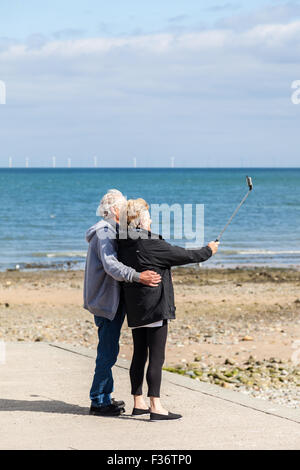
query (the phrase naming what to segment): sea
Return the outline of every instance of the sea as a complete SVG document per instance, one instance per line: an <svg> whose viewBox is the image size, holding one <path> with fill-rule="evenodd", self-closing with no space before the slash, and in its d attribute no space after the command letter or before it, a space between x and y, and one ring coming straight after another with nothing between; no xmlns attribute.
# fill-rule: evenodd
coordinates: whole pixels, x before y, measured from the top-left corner
<svg viewBox="0 0 300 470"><path fill-rule="evenodd" d="M203 205L202 239L204 244L215 239L247 191L246 175L252 176L253 190L236 216L223 235L217 255L205 263L205 267L240 267L255 266L288 267L299 269L300 265L300 169L262 168L144 168L57 168L53 169L27 168L0 169L0 270L15 269L24 270L47 269L80 269L84 267L87 248L85 233L88 228L99 220L96 210L102 195L112 188L118 189L129 198L143 197L151 206L162 204L169 206L192 207L192 227L196 227L196 206ZM171 215L169 233L166 238L170 243L185 246L192 241L175 233L179 218ZM152 229L156 232L163 230L161 221Z"/></svg>

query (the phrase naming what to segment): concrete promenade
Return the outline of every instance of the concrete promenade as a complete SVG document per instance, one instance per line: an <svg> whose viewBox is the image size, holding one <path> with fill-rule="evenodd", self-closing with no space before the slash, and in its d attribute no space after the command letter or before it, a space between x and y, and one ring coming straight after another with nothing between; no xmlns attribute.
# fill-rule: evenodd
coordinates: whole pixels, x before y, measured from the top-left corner
<svg viewBox="0 0 300 470"><path fill-rule="evenodd" d="M132 406L130 391L127 361L120 359L114 370L116 397L126 400L126 414L119 418L101 418L88 415L89 407L88 395L94 368L95 352L84 348L76 348L66 345L56 345L44 343L6 343L6 362L0 366L0 449L156 449L300 449L300 411L276 405L262 400L251 398L239 393L170 373L164 372L162 395L164 405L172 411L182 413L185 418L176 422L151 423L147 417L130 417Z"/></svg>

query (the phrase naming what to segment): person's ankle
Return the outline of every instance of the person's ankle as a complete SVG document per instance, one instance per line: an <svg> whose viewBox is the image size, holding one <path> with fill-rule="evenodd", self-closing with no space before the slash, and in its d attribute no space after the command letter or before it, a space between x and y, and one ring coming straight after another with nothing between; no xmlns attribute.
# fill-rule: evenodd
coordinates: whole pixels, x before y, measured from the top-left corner
<svg viewBox="0 0 300 470"><path fill-rule="evenodd" d="M134 408L140 409L144 409L147 410L148 408L148 407L143 398L141 397L137 398L135 398L134 401Z"/></svg>
<svg viewBox="0 0 300 470"><path fill-rule="evenodd" d="M161 414L166 415L168 414L168 411L162 407L151 407L150 409L151 413Z"/></svg>
<svg viewBox="0 0 300 470"><path fill-rule="evenodd" d="M144 403L136 403L135 405L134 403L134 408L141 409L145 409L146 411L149 407Z"/></svg>
<svg viewBox="0 0 300 470"><path fill-rule="evenodd" d="M167 414L168 414L168 412L162 405L159 399L150 399L150 410L152 413Z"/></svg>

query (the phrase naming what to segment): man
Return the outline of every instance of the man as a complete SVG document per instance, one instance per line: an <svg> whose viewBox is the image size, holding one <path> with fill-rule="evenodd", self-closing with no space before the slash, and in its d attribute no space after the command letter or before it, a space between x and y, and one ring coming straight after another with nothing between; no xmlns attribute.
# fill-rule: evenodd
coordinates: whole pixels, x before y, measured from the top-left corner
<svg viewBox="0 0 300 470"><path fill-rule="evenodd" d="M124 412L125 401L116 401L110 397L113 390L113 383L112 368L116 361L119 351L119 337L125 314L123 301L120 297L120 281L131 282L139 282L155 288L161 281L160 275L152 271L146 271L139 273L118 261L116 237L121 212L126 208L126 199L120 191L113 189L103 196L97 211L97 215L102 216L103 220L94 225L87 231L86 239L89 244L86 262L84 286L84 307L94 315L95 324L98 328L98 335L99 339L94 377L90 393L91 405L90 414L101 416L117 416Z"/></svg>

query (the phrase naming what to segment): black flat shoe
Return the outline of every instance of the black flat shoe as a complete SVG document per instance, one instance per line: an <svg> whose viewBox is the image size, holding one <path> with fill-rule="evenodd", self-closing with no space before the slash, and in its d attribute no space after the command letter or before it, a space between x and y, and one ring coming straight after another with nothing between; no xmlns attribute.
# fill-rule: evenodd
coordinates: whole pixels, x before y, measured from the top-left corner
<svg viewBox="0 0 300 470"><path fill-rule="evenodd" d="M150 414L150 410L148 409L143 409L133 408L132 415L133 416L141 415Z"/></svg>
<svg viewBox="0 0 300 470"><path fill-rule="evenodd" d="M120 408L124 408L125 406L125 402L121 400L119 401L118 401L113 398L111 400L111 404Z"/></svg>
<svg viewBox="0 0 300 470"><path fill-rule="evenodd" d="M99 416L118 416L125 412L124 408L115 407L117 406L111 404L110 405L104 406L91 406L90 409L89 413L90 415Z"/></svg>
<svg viewBox="0 0 300 470"><path fill-rule="evenodd" d="M168 413L167 415L160 414L158 413L154 413L150 412L150 420L153 421L172 420L174 420L182 418L182 415L169 412Z"/></svg>

